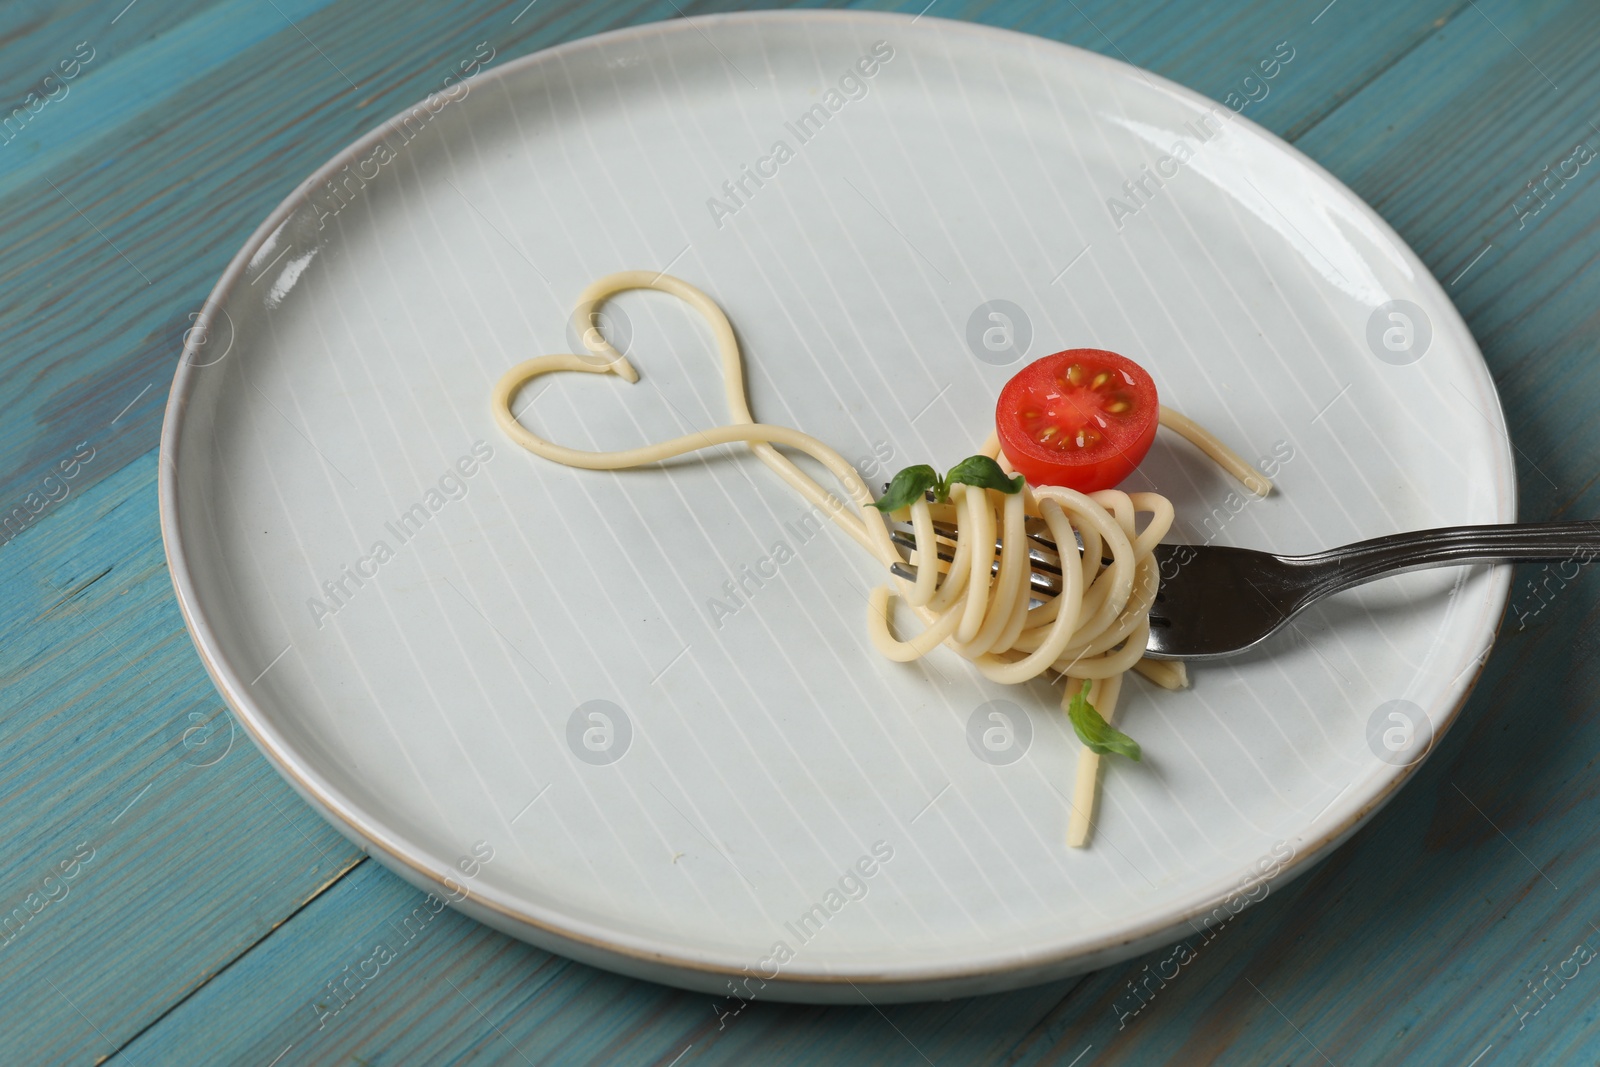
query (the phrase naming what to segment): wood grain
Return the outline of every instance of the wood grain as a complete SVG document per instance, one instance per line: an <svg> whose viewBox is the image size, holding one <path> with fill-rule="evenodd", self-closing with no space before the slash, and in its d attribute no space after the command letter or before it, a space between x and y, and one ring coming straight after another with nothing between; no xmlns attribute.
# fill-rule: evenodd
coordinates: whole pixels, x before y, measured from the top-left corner
<svg viewBox="0 0 1600 1067"><path fill-rule="evenodd" d="M675 4L589 5L543 0L510 25L524 3L370 10L348 1L272 5L140 2L112 27L113 6L11 7L0 16L1 86L16 95L77 39L107 42L70 94L30 120L32 135L0 147L0 222L8 233L0 294L0 508L20 500L82 440L96 450L60 501L0 550L1 829L6 845L0 902L20 902L84 840L95 848L66 889L5 942L6 1046L25 1062L79 1062L112 1053L131 1063L679 1062L892 1063L1462 1063L1595 1062L1599 1056L1588 968L1520 1025L1510 1006L1597 930L1593 715L1596 592L1591 581L1526 588L1461 723L1398 800L1341 852L1224 930L1130 1019L1128 983L1163 965L1170 949L1077 981L945 1005L821 1009L725 1002L615 977L540 952L444 911L404 945L395 924L423 899L334 835L242 743L209 767L211 734L183 734L218 705L172 604L155 525L152 450L180 334L229 256L293 183L362 131L432 88L455 57L486 38L506 57L615 26L676 16ZM1597 212L1591 169L1521 225L1510 205L1524 186L1595 131L1600 13L1578 1L1387 4L1182 4L1154 18L1134 5L942 2L929 13L1026 30L1123 57L1221 98L1277 40L1294 43L1296 63L1250 117L1291 138L1374 204L1413 244L1463 309L1495 372L1517 447L1525 517L1595 514L1597 278ZM311 1004L386 938L395 961L326 1020ZM744 6L690 4L690 14Z"/></svg>
<svg viewBox="0 0 1600 1067"><path fill-rule="evenodd" d="M193 650L174 603L156 523L154 456L148 454L85 491L73 495L3 549L6 582L0 592L0 674L6 709L0 739L0 834L7 862L0 880L0 933L0 987L6 990L5 1043L30 1062L84 1062L92 1055L107 1055L223 967L356 862L361 854L304 806L233 725ZM66 878L60 864L87 855Z"/></svg>

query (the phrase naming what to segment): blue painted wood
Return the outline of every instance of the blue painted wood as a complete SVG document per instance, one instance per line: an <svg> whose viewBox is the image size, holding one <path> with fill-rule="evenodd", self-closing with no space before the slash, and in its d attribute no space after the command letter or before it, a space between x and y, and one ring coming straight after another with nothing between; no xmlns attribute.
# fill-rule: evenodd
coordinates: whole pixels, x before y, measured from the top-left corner
<svg viewBox="0 0 1600 1067"><path fill-rule="evenodd" d="M34 527L0 549L0 676L5 710L0 725L0 847L6 860L0 882L0 989L4 989L4 1062L79 1062L112 1052L351 867L361 855L306 808L234 727L182 630L155 524L155 455L148 454L81 493L77 487L103 455L90 444L72 456L75 474L58 483L69 495Z"/></svg>
<svg viewBox="0 0 1600 1067"><path fill-rule="evenodd" d="M1588 968L1536 1000L1526 984L1567 967L1581 938L1600 947L1593 785L1596 587L1533 570L1521 577L1513 617L1462 722L1396 803L1334 858L1206 941L1174 973L1171 949L1076 981L946 1005L812 1009L755 1003L719 1021L730 1003L610 976L508 940L446 910L435 917L418 893L358 856L291 795L249 747L212 762L222 720L171 601L155 528L152 450L179 334L225 261L279 196L352 137L432 88L458 53L487 38L508 56L617 25L677 16L673 2L624 7L543 0L510 23L526 2L372 10L345 0L175 4L114 4L0 8L0 87L15 97L81 39L98 50L69 95L44 107L0 153L0 272L0 508L22 501L82 441L95 452L21 536L0 546L0 898L27 911L0 957L5 1049L20 1063L116 1057L131 1063L519 1062L1120 1063L1582 1063L1600 1062ZM1276 41L1293 42L1296 63L1249 115L1297 142L1375 204L1416 247L1459 302L1497 374L1516 442L1526 516L1598 514L1595 422L1599 199L1590 168L1532 215L1524 186L1583 139L1597 146L1600 15L1580 0L1442 0L1394 10L1372 0L1250 0L1149 10L1131 4L941 1L929 12L1031 31L1127 58L1221 98ZM381 941L394 957L335 1013L326 984L360 967Z"/></svg>

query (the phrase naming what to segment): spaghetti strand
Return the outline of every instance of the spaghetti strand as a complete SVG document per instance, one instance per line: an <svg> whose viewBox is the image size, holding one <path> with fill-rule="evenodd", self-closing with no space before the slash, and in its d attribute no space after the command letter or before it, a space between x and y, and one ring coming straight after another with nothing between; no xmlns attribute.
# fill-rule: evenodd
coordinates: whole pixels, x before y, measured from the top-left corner
<svg viewBox="0 0 1600 1067"><path fill-rule="evenodd" d="M957 484L947 504L918 500L895 515L911 525L917 576L872 590L866 629L876 651L893 661L910 662L944 646L969 660L990 682L1019 684L1053 670L1065 677L1063 709L1086 680L1091 684L1091 702L1109 724L1115 712L1125 671L1135 668L1158 685L1174 689L1188 684L1183 665L1143 659L1160 570L1152 551L1173 526L1174 507L1160 494L1106 490L1086 495L1060 486L1027 486L1015 494ZM731 324L717 303L695 286L669 275L632 270L601 277L581 291L573 317L587 353L549 355L523 361L506 372L492 389L492 415L505 436L538 456L571 467L608 471L657 464L707 448L741 443L886 568L905 562L890 537L888 522L857 470L834 449L798 429L757 422L749 408L741 352ZM646 445L610 451L580 450L557 444L528 429L513 413L513 400L535 377L560 372L612 374L631 384L640 378L630 361L592 326L606 300L637 288L665 292L696 308L711 329L723 378L728 424ZM1272 485L1212 434L1164 406L1160 422L1188 439L1253 491L1264 496ZM1087 843L1092 828L1100 758L1085 746L1081 753L1066 841L1075 848ZM1060 552L1061 592L1040 602L1035 597L1026 523L1042 521ZM816 459L838 483L847 500L839 499L778 449L792 449ZM893 600L897 596L922 624L918 633L903 639L895 634ZM949 565L942 564L936 520L956 524ZM1013 472L993 432L979 450Z"/></svg>

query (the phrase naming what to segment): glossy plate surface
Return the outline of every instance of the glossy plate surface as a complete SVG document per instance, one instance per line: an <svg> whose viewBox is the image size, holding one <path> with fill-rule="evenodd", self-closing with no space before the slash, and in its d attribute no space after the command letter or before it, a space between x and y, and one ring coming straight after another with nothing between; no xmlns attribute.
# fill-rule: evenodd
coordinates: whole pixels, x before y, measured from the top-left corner
<svg viewBox="0 0 1600 1067"><path fill-rule="evenodd" d="M560 469L504 442L488 414L490 386L516 360L574 347L566 315L583 284L615 269L668 269L716 297L741 333L756 416L816 433L880 480L908 463L953 464L987 435L997 390L1025 359L1069 347L1108 347L1140 361L1172 404L1275 472L1279 494L1253 502L1183 443L1162 434L1134 481L1174 499L1180 539L1302 552L1413 527L1513 520L1516 487L1495 391L1473 341L1433 277L1382 221L1330 175L1226 107L1114 60L1022 35L924 17L812 12L723 16L639 27L500 64L373 132L305 182L238 253L190 338L167 412L161 487L164 534L180 602L217 685L270 759L323 813L391 868L501 929L604 967L713 991L747 970L756 995L815 1000L904 999L994 991L1110 963L1260 893L1261 871L1296 872L1349 834L1389 796L1459 709L1501 617L1509 572L1482 568L1414 574L1331 599L1252 656L1198 666L1181 694L1129 679L1119 724L1143 743L1146 761L1106 768L1098 837L1084 852L1063 847L1076 744L1050 684L993 687L949 653L907 667L879 659L863 630L873 565L748 454L734 451L623 474ZM666 295L632 292L602 322L644 375L637 385L573 374L545 380L520 398L525 422L575 447L624 447L721 423L724 409L708 334ZM1262 57L1288 78L1296 60L1288 49Z"/></svg>

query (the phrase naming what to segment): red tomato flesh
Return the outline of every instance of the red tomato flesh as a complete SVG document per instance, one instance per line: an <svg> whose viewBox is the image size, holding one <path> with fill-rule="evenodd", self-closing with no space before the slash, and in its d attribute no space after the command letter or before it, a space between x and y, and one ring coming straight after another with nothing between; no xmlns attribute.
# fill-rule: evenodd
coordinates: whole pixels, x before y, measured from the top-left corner
<svg viewBox="0 0 1600 1067"><path fill-rule="evenodd" d="M1087 493L1114 487L1131 473L1145 456L1155 436L1159 418L1159 403L1154 382L1142 367L1118 353L1095 349L1072 349L1041 358L1022 369L1001 390L996 409L996 430L1005 456L1029 484L1062 486Z"/></svg>

